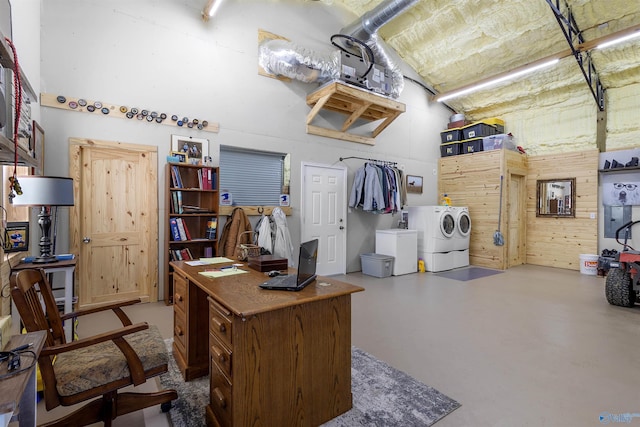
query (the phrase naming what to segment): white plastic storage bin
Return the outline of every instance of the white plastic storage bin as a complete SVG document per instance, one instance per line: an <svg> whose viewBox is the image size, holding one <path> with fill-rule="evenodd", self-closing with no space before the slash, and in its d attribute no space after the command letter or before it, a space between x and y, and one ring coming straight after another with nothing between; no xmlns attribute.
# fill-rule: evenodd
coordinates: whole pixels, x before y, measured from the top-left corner
<svg viewBox="0 0 640 427"><path fill-rule="evenodd" d="M417 246L418 232L414 229L388 229L384 230L376 230L375 253L384 255L393 256L395 259L392 273L394 276L418 272L417 271L418 258L417 253Z"/></svg>
<svg viewBox="0 0 640 427"><path fill-rule="evenodd" d="M391 276L393 269L394 261L394 257L374 253L360 254L361 259L362 269L363 274L364 274L381 278Z"/></svg>

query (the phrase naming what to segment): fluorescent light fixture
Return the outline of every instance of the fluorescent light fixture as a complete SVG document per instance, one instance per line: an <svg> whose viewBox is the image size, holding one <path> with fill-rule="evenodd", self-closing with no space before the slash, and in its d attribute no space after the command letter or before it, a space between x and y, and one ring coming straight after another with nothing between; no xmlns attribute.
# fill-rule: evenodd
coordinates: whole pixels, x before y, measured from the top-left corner
<svg viewBox="0 0 640 427"><path fill-rule="evenodd" d="M202 11L202 14L203 20L207 21L212 17L214 16L216 12L219 8L223 0L208 0L207 4L205 6Z"/></svg>
<svg viewBox="0 0 640 427"><path fill-rule="evenodd" d="M477 91L500 83L506 81L511 80L516 78L553 65L557 63L560 59L556 58L540 63L536 64L511 72L469 87L436 97L437 102L441 102Z"/></svg>
<svg viewBox="0 0 640 427"><path fill-rule="evenodd" d="M597 45L596 49L601 49L609 47L635 38L640 37L640 31L637 31L626 35Z"/></svg>

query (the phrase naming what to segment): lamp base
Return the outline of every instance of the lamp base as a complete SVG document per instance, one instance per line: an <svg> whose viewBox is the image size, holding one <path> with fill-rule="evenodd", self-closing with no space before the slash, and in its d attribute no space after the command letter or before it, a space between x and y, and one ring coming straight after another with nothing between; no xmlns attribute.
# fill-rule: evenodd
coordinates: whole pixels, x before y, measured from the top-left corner
<svg viewBox="0 0 640 427"><path fill-rule="evenodd" d="M56 256L55 256L51 255L53 256L42 256L36 257L33 261L34 264L40 264L49 263L57 261Z"/></svg>

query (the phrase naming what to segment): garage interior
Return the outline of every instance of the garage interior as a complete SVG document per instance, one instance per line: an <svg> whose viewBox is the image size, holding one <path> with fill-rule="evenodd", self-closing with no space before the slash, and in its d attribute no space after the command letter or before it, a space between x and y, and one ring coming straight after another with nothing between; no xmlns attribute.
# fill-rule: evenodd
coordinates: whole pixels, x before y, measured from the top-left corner
<svg viewBox="0 0 640 427"><path fill-rule="evenodd" d="M601 414L637 413L637 385L640 381L633 345L640 337L637 325L640 307L624 308L609 305L604 294L605 277L580 273L581 255L623 248L609 232L612 210L603 204L610 177L631 183L639 181L640 168L605 172L605 161L638 157L640 122L640 10L634 2L615 0L458 1L250 0L195 0L120 2L61 0L54 2L30 0L11 2L13 40L26 76L37 95L79 97L210 118L220 127L218 132L178 129L66 110L34 101L31 115L46 131L44 170L50 176L69 176L69 141L73 138L157 147L159 170L164 170L172 133L208 138L210 152L217 165L221 145L291 154L291 215L287 216L294 246L298 247L303 235L301 166L303 162L345 168L349 188L362 161L341 158L378 159L397 163L406 173L424 178L422 193L408 194L408 206L439 205L445 193L455 206L469 206L472 223L469 252L470 266L499 270L498 274L470 281L451 280L428 272L378 279L362 273L360 254L374 251L374 230L396 228L399 215L374 215L353 209L346 216L346 268L335 277L367 289L353 298L352 344L457 400L462 406L437 422L437 426L598 425ZM348 127L343 113L313 107L306 98L324 84L266 72L259 56L265 40L281 40L318 58L336 53L331 36L356 27L366 15L385 8L396 10L372 35L388 62L403 78L399 95L372 93L384 104L405 106L387 125L356 118ZM521 151L504 149L441 157L441 134L456 113L470 123L499 117ZM574 216L538 216L537 181L576 178ZM132 319L157 324L166 339L173 335L172 307L159 300L130 309ZM115 425L166 425L163 417L136 414L118 419ZM61 216L58 244L64 250L71 247L70 218ZM78 325L78 334L90 334L109 324L99 316ZM168 262L161 249L166 229L158 227L159 271ZM639 206L623 206L629 220L640 220ZM158 200L165 200L164 176L159 172ZM60 415L39 409L38 422ZM504 245L493 244L497 228L505 235ZM10 313L10 300L3 298L1 316ZM160 273L157 286L160 297L167 285ZM9 266L3 262L3 283L8 282ZM635 37L610 46L601 46L626 36ZM635 248L640 235L632 234L629 243ZM217 6L214 16L208 17L208 6ZM485 87L457 94L481 83Z"/></svg>

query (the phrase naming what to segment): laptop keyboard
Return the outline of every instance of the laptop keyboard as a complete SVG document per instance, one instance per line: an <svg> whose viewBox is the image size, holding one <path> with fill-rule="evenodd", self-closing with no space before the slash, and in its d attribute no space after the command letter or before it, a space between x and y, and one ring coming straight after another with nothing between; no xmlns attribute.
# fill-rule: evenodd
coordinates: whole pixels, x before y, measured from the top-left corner
<svg viewBox="0 0 640 427"><path fill-rule="evenodd" d="M295 285L296 276L294 275L280 275L269 279L267 283L270 285L281 286L285 285L289 285L291 286Z"/></svg>

